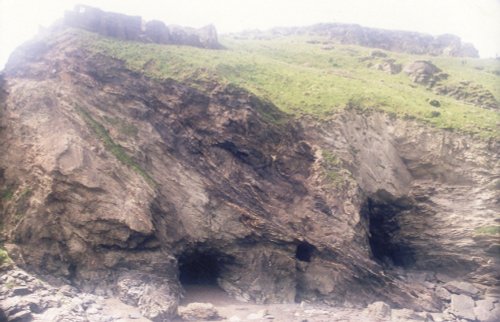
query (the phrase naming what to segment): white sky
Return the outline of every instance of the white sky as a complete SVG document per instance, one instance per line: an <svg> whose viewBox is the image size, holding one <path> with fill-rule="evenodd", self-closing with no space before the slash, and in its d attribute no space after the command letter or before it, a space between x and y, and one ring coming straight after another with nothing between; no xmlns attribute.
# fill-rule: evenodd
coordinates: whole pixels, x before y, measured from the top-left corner
<svg viewBox="0 0 500 322"><path fill-rule="evenodd" d="M433 34L452 33L458 35L465 41L473 43L480 52L481 57L491 57L500 56L500 0L313 0L123 0L0 0L0 69L2 69L9 55L16 47L36 34L39 26L47 26L63 15L64 10L72 9L76 3L88 4L106 10L141 16L146 20L158 19L170 24L176 24L197 27L213 23L220 33L239 31L247 29L266 29L277 26L293 26L308 25L320 22L336 22L357 23L365 26L392 29L418 31Z"/></svg>

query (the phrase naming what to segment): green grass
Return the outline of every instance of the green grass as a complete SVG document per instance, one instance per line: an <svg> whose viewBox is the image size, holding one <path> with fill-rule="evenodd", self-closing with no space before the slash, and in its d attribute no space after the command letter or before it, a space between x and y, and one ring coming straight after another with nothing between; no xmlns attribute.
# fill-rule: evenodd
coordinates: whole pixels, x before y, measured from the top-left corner
<svg viewBox="0 0 500 322"><path fill-rule="evenodd" d="M2 266L11 262L11 260L6 250L0 247L0 266Z"/></svg>
<svg viewBox="0 0 500 322"><path fill-rule="evenodd" d="M121 145L115 143L104 126L93 118L88 111L81 107L75 108L85 121L92 131L103 143L107 150L111 153L123 164L129 167L134 170L137 174L141 175L152 187L156 186L156 183L152 177L138 164L129 156Z"/></svg>
<svg viewBox="0 0 500 322"><path fill-rule="evenodd" d="M327 181L326 183L337 189L342 188L346 182L347 177L351 174L344 168L340 159L336 156L330 152L323 150L322 153L322 164L323 174Z"/></svg>
<svg viewBox="0 0 500 322"><path fill-rule="evenodd" d="M479 235L500 235L500 226L484 226L475 229L475 233Z"/></svg>
<svg viewBox="0 0 500 322"><path fill-rule="evenodd" d="M18 188L14 185L13 185L6 187L1 193L1 198L3 201L7 201L12 200L17 189Z"/></svg>
<svg viewBox="0 0 500 322"><path fill-rule="evenodd" d="M414 84L404 73L393 75L366 66L368 62L361 59L370 55L372 49L354 46L338 45L332 50L323 50L321 44L310 44L305 37L286 37L269 40L242 40L221 37L227 50L210 50L184 46L163 45L121 41L103 37L87 32L71 30L80 36L82 45L96 53L101 53L124 61L128 68L158 79L172 78L189 84L203 90L206 83L215 81L225 84L235 84L274 104L282 111L293 116L310 115L323 119L343 109L352 101L362 102L363 107L385 111L400 117L411 117L431 124L439 128L454 129L487 138L500 136L498 129L500 118L498 113L461 102L450 97L437 95L423 86ZM500 62L495 60L467 59L465 64L462 58L418 56L388 52L390 57L403 64L416 60L429 59L451 76L446 82L454 83L466 79L481 85L492 92L498 101L500 96L499 77L492 72L500 68ZM439 113L435 113L436 108L429 104L430 99L440 101Z"/></svg>
<svg viewBox="0 0 500 322"><path fill-rule="evenodd" d="M118 132L128 137L137 137L138 133L138 128L134 125L127 122L119 118L113 118L108 116L104 116L104 120L109 124L117 128Z"/></svg>

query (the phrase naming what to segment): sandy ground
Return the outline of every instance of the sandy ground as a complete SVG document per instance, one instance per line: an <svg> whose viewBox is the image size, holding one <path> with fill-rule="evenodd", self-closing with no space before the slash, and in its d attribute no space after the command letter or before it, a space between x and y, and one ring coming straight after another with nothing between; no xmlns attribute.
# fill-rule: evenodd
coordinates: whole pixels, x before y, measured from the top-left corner
<svg viewBox="0 0 500 322"><path fill-rule="evenodd" d="M180 303L181 307L194 302L213 304L223 318L221 321L264 321L287 322L305 322L356 321L365 321L359 315L359 310L355 310L342 308L336 308L310 304L306 303L296 304L257 304L241 302L231 297L217 286L197 285L192 285L185 287L186 295ZM258 314L264 310L267 314ZM257 315L264 316L260 318L256 318ZM182 320L179 319L175 322Z"/></svg>

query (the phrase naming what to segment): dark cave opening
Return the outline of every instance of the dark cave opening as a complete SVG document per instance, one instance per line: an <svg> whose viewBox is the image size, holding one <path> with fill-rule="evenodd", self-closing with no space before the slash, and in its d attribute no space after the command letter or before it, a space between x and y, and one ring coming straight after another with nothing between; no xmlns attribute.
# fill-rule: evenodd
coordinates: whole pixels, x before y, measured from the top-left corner
<svg viewBox="0 0 500 322"><path fill-rule="evenodd" d="M224 265L225 259L221 254L213 251L189 251L191 252L186 252L180 255L178 259L179 279L182 285L217 285L217 279L219 278Z"/></svg>
<svg viewBox="0 0 500 322"><path fill-rule="evenodd" d="M297 245L295 256L295 258L299 260L300 261L306 262L310 262L314 252L316 249L314 246L306 242L301 242L301 243Z"/></svg>
<svg viewBox="0 0 500 322"><path fill-rule="evenodd" d="M401 222L398 217L405 211L411 211L412 207L410 203L400 200L385 200L368 198L363 208L363 215L369 220L369 242L372 254L375 260L384 265L392 265L406 267L413 265L415 262L413 250L403 238L402 231Z"/></svg>

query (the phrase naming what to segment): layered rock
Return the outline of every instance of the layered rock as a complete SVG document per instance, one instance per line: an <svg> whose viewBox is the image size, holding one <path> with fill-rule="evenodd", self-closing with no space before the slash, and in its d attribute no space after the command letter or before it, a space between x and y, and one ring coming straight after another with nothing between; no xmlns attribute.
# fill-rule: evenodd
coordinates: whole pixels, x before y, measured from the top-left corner
<svg viewBox="0 0 500 322"><path fill-rule="evenodd" d="M218 42L217 33L214 26L210 25L199 29L176 26L167 26L161 21L155 20L144 23L141 17L103 11L97 8L83 5L77 5L73 11L66 11L63 24L67 26L84 29L93 32L106 36L124 40L128 40L152 42L162 44L171 44L186 45L198 47L215 49L223 47Z"/></svg>
<svg viewBox="0 0 500 322"><path fill-rule="evenodd" d="M499 277L497 272L499 263L495 245L497 238L494 226L498 228L494 214L498 211L496 180L498 173L497 161L499 150L498 142L475 140L469 136L422 126L419 122L392 118L380 113L358 112L354 109L352 113L345 114L327 124L313 124L307 131L323 149L328 149L342 159L368 197L365 213L370 218L371 244L374 256L386 264L442 272L456 276L466 276L470 279L482 283L494 292Z"/></svg>

